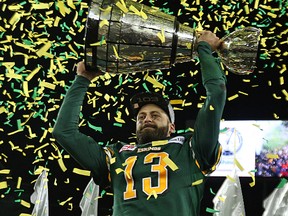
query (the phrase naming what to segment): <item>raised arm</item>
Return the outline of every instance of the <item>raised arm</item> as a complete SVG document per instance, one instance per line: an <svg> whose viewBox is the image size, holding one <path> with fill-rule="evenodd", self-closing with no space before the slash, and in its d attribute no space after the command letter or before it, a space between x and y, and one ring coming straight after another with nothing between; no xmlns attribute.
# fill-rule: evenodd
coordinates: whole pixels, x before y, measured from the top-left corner
<svg viewBox="0 0 288 216"><path fill-rule="evenodd" d="M211 168L217 160L217 158L221 152L218 140L219 135L220 123L226 100L226 77L217 59L211 53L220 46L221 42L217 36L209 31L204 31L199 38L197 49L199 55L202 78L202 82L206 90L206 98L204 104L198 113L194 127L194 134L192 141L193 148L202 170L206 170Z"/></svg>
<svg viewBox="0 0 288 216"><path fill-rule="evenodd" d="M91 80L99 74L93 73L89 74L85 70L83 62L78 64L77 71L77 75L66 95L59 111L52 133L57 142L84 168L92 171L93 176L97 183L100 184L107 179L108 172L106 162L106 156L102 148L90 137L80 132L78 127L79 121L79 116L82 104ZM85 74L88 74L86 77Z"/></svg>

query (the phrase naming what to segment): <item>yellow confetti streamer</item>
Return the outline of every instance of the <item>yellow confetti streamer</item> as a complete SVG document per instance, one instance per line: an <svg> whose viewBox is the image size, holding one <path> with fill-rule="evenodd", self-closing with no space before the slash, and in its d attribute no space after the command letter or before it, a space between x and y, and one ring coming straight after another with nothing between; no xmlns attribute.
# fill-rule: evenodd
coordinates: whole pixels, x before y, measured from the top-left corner
<svg viewBox="0 0 288 216"><path fill-rule="evenodd" d="M105 7L107 8L99 8L104 14L108 14L107 13L111 12L112 7L110 6Z"/></svg>
<svg viewBox="0 0 288 216"><path fill-rule="evenodd" d="M276 119L279 119L279 116L275 113L273 113L273 117Z"/></svg>
<svg viewBox="0 0 288 216"><path fill-rule="evenodd" d="M69 14L70 12L69 8L68 8L65 6L64 1L60 0L58 0L57 5L59 8L59 10L62 16L65 17L66 13Z"/></svg>
<svg viewBox="0 0 288 216"><path fill-rule="evenodd" d="M0 182L0 189L4 189L8 187L7 181L4 181Z"/></svg>
<svg viewBox="0 0 288 216"><path fill-rule="evenodd" d="M132 5L130 5L129 10L133 12L135 14L139 16L141 16L141 14L139 10Z"/></svg>
<svg viewBox="0 0 288 216"><path fill-rule="evenodd" d="M237 94L234 95L227 98L229 99L226 100L230 101L235 99L239 97L239 95Z"/></svg>
<svg viewBox="0 0 288 216"><path fill-rule="evenodd" d="M254 9L257 9L259 5L259 0L255 0L254 7Z"/></svg>
<svg viewBox="0 0 288 216"><path fill-rule="evenodd" d="M6 175L10 174L10 170L8 169L2 169L1 171L0 169L0 173L1 175L6 174Z"/></svg>
<svg viewBox="0 0 288 216"><path fill-rule="evenodd" d="M147 76L146 81L150 82L151 83L152 83L154 88L159 88L163 89L166 87L161 83L149 76Z"/></svg>
<svg viewBox="0 0 288 216"><path fill-rule="evenodd" d="M40 82L40 87L45 87L50 89L55 90L56 86L55 84L50 83L43 81Z"/></svg>
<svg viewBox="0 0 288 216"><path fill-rule="evenodd" d="M116 157L114 157L110 159L110 164L114 164L116 161Z"/></svg>
<svg viewBox="0 0 288 216"><path fill-rule="evenodd" d="M121 0L121 4L119 1L115 4L118 8L124 12L124 14L128 13L129 10L128 10L124 1L122 0Z"/></svg>
<svg viewBox="0 0 288 216"><path fill-rule="evenodd" d="M52 4L50 3L36 3L31 5L33 6L31 8L35 10L43 10L51 8L50 7L53 3Z"/></svg>
<svg viewBox="0 0 288 216"><path fill-rule="evenodd" d="M279 72L280 74L284 73L287 69L285 64L282 64L282 68Z"/></svg>
<svg viewBox="0 0 288 216"><path fill-rule="evenodd" d="M38 67L34 69L26 78L27 81L30 81L34 76L36 74L40 71L41 67Z"/></svg>
<svg viewBox="0 0 288 216"><path fill-rule="evenodd" d="M286 89L282 89L281 91L285 96L286 101L288 101L288 91L287 93Z"/></svg>
<svg viewBox="0 0 288 216"><path fill-rule="evenodd" d="M117 50L113 44L113 49L116 59L121 59L118 54Z"/></svg>
<svg viewBox="0 0 288 216"><path fill-rule="evenodd" d="M78 54L73 48L71 44L69 44L68 47L75 55L78 59Z"/></svg>
<svg viewBox="0 0 288 216"><path fill-rule="evenodd" d="M228 178L230 181L235 182L237 181L232 177L228 175L225 177Z"/></svg>
<svg viewBox="0 0 288 216"><path fill-rule="evenodd" d="M44 43L46 44L40 48L36 53L38 57L40 57L46 54L46 53L50 48L52 44L50 42L46 42L48 43Z"/></svg>
<svg viewBox="0 0 288 216"><path fill-rule="evenodd" d="M23 177L18 177L18 179L17 183L16 188L19 189L21 188L22 178Z"/></svg>
<svg viewBox="0 0 288 216"><path fill-rule="evenodd" d="M201 180L198 180L192 183L192 186L195 186L203 183L203 179L199 179Z"/></svg>
<svg viewBox="0 0 288 216"><path fill-rule="evenodd" d="M172 99L174 100L170 100L170 104L173 105L181 104L182 105L183 104L183 100L179 99Z"/></svg>
<svg viewBox="0 0 288 216"><path fill-rule="evenodd" d="M109 26L109 21L106 19L102 20L101 20L99 24L99 26L101 29L104 25Z"/></svg>
<svg viewBox="0 0 288 216"><path fill-rule="evenodd" d="M244 169L240 163L235 157L234 160L234 164L242 171L244 171Z"/></svg>
<svg viewBox="0 0 288 216"><path fill-rule="evenodd" d="M160 39L161 43L165 43L165 38L164 29L162 29L160 33L159 31L157 34L157 37Z"/></svg>
<svg viewBox="0 0 288 216"><path fill-rule="evenodd" d="M121 168L116 168L118 169L115 169L116 174L118 174L122 172L123 172L125 171Z"/></svg>
<svg viewBox="0 0 288 216"><path fill-rule="evenodd" d="M279 96L278 96L274 93L272 94L274 98L279 100L280 99L283 97Z"/></svg>
<svg viewBox="0 0 288 216"><path fill-rule="evenodd" d="M27 208L30 208L31 206L32 205L28 202L24 200L22 200L21 199L20 204Z"/></svg>
<svg viewBox="0 0 288 216"><path fill-rule="evenodd" d="M149 19L148 18L147 14L143 11L143 7L140 12L141 17L145 20Z"/></svg>
<svg viewBox="0 0 288 216"><path fill-rule="evenodd" d="M71 200L72 200L73 197L70 197L68 198L64 201L60 202L59 205L63 206L68 202Z"/></svg>
<svg viewBox="0 0 288 216"><path fill-rule="evenodd" d="M220 201L224 203L226 198L222 196L218 196L218 198Z"/></svg>
<svg viewBox="0 0 288 216"><path fill-rule="evenodd" d="M248 96L248 93L242 92L243 91L238 91L240 94Z"/></svg>
<svg viewBox="0 0 288 216"><path fill-rule="evenodd" d="M158 195L154 189L148 196L147 199L148 201L152 195L153 195L156 200L158 197Z"/></svg>
<svg viewBox="0 0 288 216"><path fill-rule="evenodd" d="M270 159L277 159L280 157L276 154L273 154L270 153L266 154L266 157Z"/></svg>
<svg viewBox="0 0 288 216"><path fill-rule="evenodd" d="M57 160L59 165L63 172L66 172L67 170L67 169L62 158L62 157Z"/></svg>
<svg viewBox="0 0 288 216"><path fill-rule="evenodd" d="M159 146L168 144L168 140L160 140L156 141L152 141L152 146Z"/></svg>
<svg viewBox="0 0 288 216"><path fill-rule="evenodd" d="M163 161L174 171L178 169L178 167L168 156L164 158Z"/></svg>
<svg viewBox="0 0 288 216"><path fill-rule="evenodd" d="M75 10L76 8L74 4L73 0L67 0L67 5L73 9Z"/></svg>
<svg viewBox="0 0 288 216"><path fill-rule="evenodd" d="M124 124L126 122L122 119L117 117L114 117L115 121L119 123Z"/></svg>
<svg viewBox="0 0 288 216"><path fill-rule="evenodd" d="M29 91L28 88L29 90L28 83L27 81L23 81L23 91L25 96L28 97L29 97Z"/></svg>
<svg viewBox="0 0 288 216"><path fill-rule="evenodd" d="M15 25L20 21L21 15L19 13L15 12L13 16L10 18L9 22L11 25Z"/></svg>
<svg viewBox="0 0 288 216"><path fill-rule="evenodd" d="M73 174L74 173L85 176L90 176L91 175L91 171L87 170L80 169L78 168L74 168L73 170Z"/></svg>

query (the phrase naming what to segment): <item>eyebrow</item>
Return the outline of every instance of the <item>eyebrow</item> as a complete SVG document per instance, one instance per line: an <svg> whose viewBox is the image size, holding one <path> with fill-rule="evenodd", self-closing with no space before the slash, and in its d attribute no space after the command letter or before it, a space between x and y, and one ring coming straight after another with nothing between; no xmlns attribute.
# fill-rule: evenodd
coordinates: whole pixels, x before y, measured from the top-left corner
<svg viewBox="0 0 288 216"><path fill-rule="evenodd" d="M159 114L160 114L163 112L157 111L145 112L141 111L143 112L139 112L138 115L150 113L151 114L156 114L154 113ZM163 113L165 113L164 111Z"/></svg>

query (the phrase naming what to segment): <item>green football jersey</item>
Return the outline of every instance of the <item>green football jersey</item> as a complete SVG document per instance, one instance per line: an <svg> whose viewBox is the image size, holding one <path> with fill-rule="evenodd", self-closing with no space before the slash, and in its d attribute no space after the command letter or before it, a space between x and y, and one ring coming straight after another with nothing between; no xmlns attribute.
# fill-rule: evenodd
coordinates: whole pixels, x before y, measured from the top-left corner
<svg viewBox="0 0 288 216"><path fill-rule="evenodd" d="M111 184L114 196L113 211L113 216L163 216L173 216L177 215L186 216L199 216L200 203L203 195L205 175L213 170L218 161L221 154L221 149L218 140L220 122L226 99L225 76L218 62L213 56L209 45L205 42L199 42L198 49L202 74L202 81L206 91L206 100L196 117L193 133L178 134L165 140L161 140L139 145L131 145L119 142L105 147L100 146L94 139L80 132L78 127L80 110L86 93L91 81L81 76L77 76L66 95L58 115L53 131L53 135L59 144L84 168L90 170L96 184L103 185Z"/></svg>
<svg viewBox="0 0 288 216"><path fill-rule="evenodd" d="M191 133L173 137L167 140L163 140L136 146L121 143L108 147L111 153L110 162L110 172L114 194L114 206L113 204L114 215L163 215L168 216L183 215L187 216L198 215L204 188L204 174L213 169L213 164L209 165L212 169L204 170L199 167L200 161L198 162L195 154L192 148L192 135ZM215 154L216 163L219 157L221 150L218 148Z"/></svg>

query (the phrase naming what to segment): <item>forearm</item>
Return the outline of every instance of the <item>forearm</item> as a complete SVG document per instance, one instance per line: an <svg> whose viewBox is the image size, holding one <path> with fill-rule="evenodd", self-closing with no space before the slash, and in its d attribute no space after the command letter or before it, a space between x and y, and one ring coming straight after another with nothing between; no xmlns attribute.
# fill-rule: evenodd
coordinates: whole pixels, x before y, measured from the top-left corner
<svg viewBox="0 0 288 216"><path fill-rule="evenodd" d="M219 79L224 81L225 84L226 82L226 78L224 73L221 67L220 66L219 61L212 55L212 51L210 45L207 43L202 41L198 44L197 49L200 61L201 72L202 76L202 82L205 87L206 82L210 80L214 80Z"/></svg>
<svg viewBox="0 0 288 216"><path fill-rule="evenodd" d="M106 174L106 158L105 154L103 150L94 139L84 134L79 131L79 116L82 104L87 90L89 86L90 81L82 76L77 76L74 81L67 93L59 111L56 123L53 129L53 135L58 143L83 167L92 171L94 176L100 181L105 178Z"/></svg>
<svg viewBox="0 0 288 216"><path fill-rule="evenodd" d="M195 128L194 142L196 151L202 156L202 160L204 164L210 164L214 161L215 157L214 156L219 146L218 142L220 123L226 100L226 80L224 72L221 68L219 63L212 54L212 52L208 44L204 42L201 42L198 47L202 77L202 81L204 86L206 90L206 98L204 104L198 113L196 120L194 130Z"/></svg>
<svg viewBox="0 0 288 216"><path fill-rule="evenodd" d="M88 89L90 81L89 80L85 78L77 75L73 83L69 89L64 99L58 114L53 130L53 134L57 141L60 141L60 143L65 142L66 138L69 137L75 133L79 131L78 125L79 123L79 115L87 89Z"/></svg>

